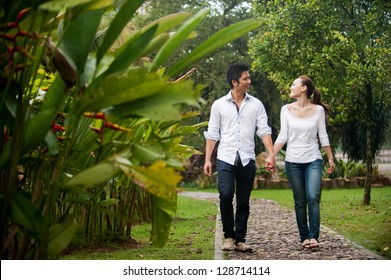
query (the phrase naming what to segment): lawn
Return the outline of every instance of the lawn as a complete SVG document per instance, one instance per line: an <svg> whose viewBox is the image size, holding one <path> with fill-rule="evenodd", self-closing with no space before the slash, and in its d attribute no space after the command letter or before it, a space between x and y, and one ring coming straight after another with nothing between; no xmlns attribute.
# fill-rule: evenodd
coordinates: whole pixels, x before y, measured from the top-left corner
<svg viewBox="0 0 391 280"><path fill-rule="evenodd" d="M173 220L172 226L168 242L163 248L156 248L149 241L150 224L145 224L137 225L132 227L132 237L138 243L114 242L102 243L91 246L79 246L62 255L60 259L75 260L139 260L143 259L148 260L214 260L214 238L215 234L217 206L211 202L193 199L187 197L179 196L177 213Z"/></svg>

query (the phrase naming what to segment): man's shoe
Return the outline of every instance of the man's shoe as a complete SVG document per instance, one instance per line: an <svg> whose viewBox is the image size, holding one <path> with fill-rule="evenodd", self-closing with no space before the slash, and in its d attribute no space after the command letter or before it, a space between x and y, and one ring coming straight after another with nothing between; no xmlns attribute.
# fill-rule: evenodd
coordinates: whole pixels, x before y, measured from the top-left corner
<svg viewBox="0 0 391 280"><path fill-rule="evenodd" d="M238 242L235 246L235 250L242 252L251 252L253 251L251 247L252 246L250 246L243 242Z"/></svg>
<svg viewBox="0 0 391 280"><path fill-rule="evenodd" d="M224 251L229 251L233 250L234 246L234 242L233 238L226 238L221 248L223 252Z"/></svg>

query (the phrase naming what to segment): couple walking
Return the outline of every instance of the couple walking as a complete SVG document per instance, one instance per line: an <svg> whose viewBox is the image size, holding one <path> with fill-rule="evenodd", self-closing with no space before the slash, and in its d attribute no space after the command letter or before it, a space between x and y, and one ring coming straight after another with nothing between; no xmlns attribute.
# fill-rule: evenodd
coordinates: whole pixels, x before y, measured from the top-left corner
<svg viewBox="0 0 391 280"><path fill-rule="evenodd" d="M221 250L225 251L236 250L244 252L251 252L252 248L246 242L247 223L250 210L249 202L256 171L255 158L255 135L261 138L268 153L266 161L268 171L274 172L276 154L287 144L285 163L286 173L292 189L294 198L296 218L300 238L303 248L312 248L319 247L320 211L319 202L323 163L318 140L328 156L328 174L334 171L333 157L326 129L326 115L329 107L321 102L319 93L311 79L305 76L299 77L292 83L290 97L297 101L286 105L281 108L280 122L281 120L280 132L273 146L267 115L262 102L248 93L251 82L248 65L240 62L236 62L228 66L226 77L231 89L229 93L215 101L212 105L208 127L205 132L206 144L204 172L207 176L212 176L212 166L211 159L216 143L219 142L217 153L217 165L218 187L220 202L220 209L225 240ZM236 194L236 212L233 207L234 194Z"/></svg>

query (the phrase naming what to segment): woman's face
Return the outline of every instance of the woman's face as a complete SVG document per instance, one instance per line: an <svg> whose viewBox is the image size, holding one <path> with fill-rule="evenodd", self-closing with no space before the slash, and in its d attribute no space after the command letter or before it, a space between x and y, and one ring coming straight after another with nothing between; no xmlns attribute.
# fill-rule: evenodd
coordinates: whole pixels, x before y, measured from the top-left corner
<svg viewBox="0 0 391 280"><path fill-rule="evenodd" d="M293 98L297 98L301 96L304 92L305 91L305 87L303 86L300 78L297 78L292 84L292 86L290 88L290 97Z"/></svg>

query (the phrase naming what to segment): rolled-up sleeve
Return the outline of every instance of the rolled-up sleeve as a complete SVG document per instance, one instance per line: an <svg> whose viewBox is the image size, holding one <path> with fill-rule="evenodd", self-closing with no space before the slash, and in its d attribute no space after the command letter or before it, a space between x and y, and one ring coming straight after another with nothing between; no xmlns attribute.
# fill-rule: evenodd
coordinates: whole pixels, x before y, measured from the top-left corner
<svg viewBox="0 0 391 280"><path fill-rule="evenodd" d="M218 112L218 106L215 101L211 108L211 112L210 117L208 124L208 129L204 133L205 138L210 140L219 141L221 137L220 132L220 116Z"/></svg>
<svg viewBox="0 0 391 280"><path fill-rule="evenodd" d="M261 102L259 102L259 110L257 116L257 128L256 135L261 138L265 136L266 135L271 135L271 127L268 126L268 119L265 108Z"/></svg>
<svg viewBox="0 0 391 280"><path fill-rule="evenodd" d="M320 115L318 123L318 136L322 147L329 146L330 146L330 144L326 128L325 115L325 113L323 107L320 107Z"/></svg>

